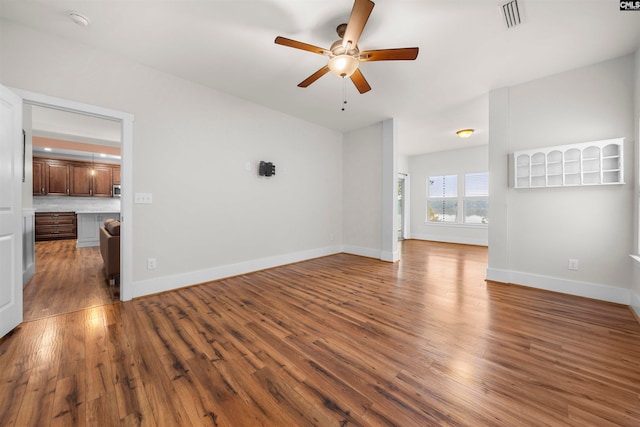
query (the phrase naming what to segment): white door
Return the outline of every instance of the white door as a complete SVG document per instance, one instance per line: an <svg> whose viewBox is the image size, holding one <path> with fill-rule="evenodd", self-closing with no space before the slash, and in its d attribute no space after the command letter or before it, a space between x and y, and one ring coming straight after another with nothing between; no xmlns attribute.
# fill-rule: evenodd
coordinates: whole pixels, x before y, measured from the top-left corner
<svg viewBox="0 0 640 427"><path fill-rule="evenodd" d="M22 203L21 186L24 163L23 155L22 124L22 99L5 87L0 84L0 337L4 336L23 321L22 290Z"/></svg>

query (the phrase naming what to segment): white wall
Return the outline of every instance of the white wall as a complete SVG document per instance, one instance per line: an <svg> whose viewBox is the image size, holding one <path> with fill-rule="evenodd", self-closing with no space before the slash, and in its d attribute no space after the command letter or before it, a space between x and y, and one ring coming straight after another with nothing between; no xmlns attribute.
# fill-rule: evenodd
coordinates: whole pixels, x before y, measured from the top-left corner
<svg viewBox="0 0 640 427"><path fill-rule="evenodd" d="M377 258L382 258L382 169L383 127L381 122L371 126L345 134L344 138L343 153L344 164L343 168L343 240L345 252Z"/></svg>
<svg viewBox="0 0 640 427"><path fill-rule="evenodd" d="M429 176L483 172L488 171L488 146L479 146L463 149L446 151L414 156L409 156L409 169L411 177L411 209L410 213L411 219L411 238L417 239L480 245L488 245L488 231L486 226L467 226L452 224L430 224L426 222L427 214L426 210L427 182Z"/></svg>
<svg viewBox="0 0 640 427"><path fill-rule="evenodd" d="M640 47L635 54L634 81L635 85L634 98L635 107L634 124L634 131L636 136L636 140L634 146L635 151L634 160L634 171L633 182L635 190L634 195L634 212L633 233L634 239L633 254L640 254L640 243L638 238L640 230L638 222L640 207L640 199L639 195L640 191ZM640 259L634 259L633 278L631 300L631 305L640 318Z"/></svg>
<svg viewBox="0 0 640 427"><path fill-rule="evenodd" d="M404 155L398 155L397 160L397 172L399 173L408 174L409 172L409 160L410 156Z"/></svg>
<svg viewBox="0 0 640 427"><path fill-rule="evenodd" d="M153 205L133 205L133 260L134 296L338 251L342 240L342 135L338 133L144 66L133 61L3 21L0 32L2 40L0 82L8 86L130 113L135 116L133 152L133 192L153 193ZM276 177L264 178L257 177L257 164L260 160L273 161L277 168ZM146 270L147 257L157 257L157 270Z"/></svg>
<svg viewBox="0 0 640 427"><path fill-rule="evenodd" d="M634 59L631 55L559 74L513 87L492 91L490 95L490 137L489 152L491 224L489 230L489 258L488 279L516 283L628 304L630 300L630 287L632 276L632 261L629 256L633 245L633 165L635 138L633 113L634 109ZM507 166L514 150L518 150L606 139L625 136L625 185L514 190L509 175L512 169ZM579 258L579 271L568 271L568 258Z"/></svg>

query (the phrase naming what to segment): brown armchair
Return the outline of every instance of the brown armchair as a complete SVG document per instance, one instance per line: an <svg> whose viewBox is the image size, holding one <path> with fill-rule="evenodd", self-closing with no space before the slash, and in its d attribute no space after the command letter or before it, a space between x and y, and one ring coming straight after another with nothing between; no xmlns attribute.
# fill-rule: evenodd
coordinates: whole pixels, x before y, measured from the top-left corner
<svg viewBox="0 0 640 427"><path fill-rule="evenodd" d="M103 259L105 275L110 285L115 285L117 279L119 279L120 271L120 221L110 219L105 221L104 225L100 229L100 251Z"/></svg>

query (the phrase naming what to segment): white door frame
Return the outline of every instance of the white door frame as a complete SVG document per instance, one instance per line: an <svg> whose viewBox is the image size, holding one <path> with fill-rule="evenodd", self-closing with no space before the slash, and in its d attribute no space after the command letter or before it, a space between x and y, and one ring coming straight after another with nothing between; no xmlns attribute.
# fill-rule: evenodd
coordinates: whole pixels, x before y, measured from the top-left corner
<svg viewBox="0 0 640 427"><path fill-rule="evenodd" d="M133 296L132 281L132 238L133 234L132 195L132 161L133 129L134 116L132 114L78 102L18 89L10 88L23 99L23 103L91 116L114 121L121 122L121 179L122 184L121 203L121 220L123 224L121 231L121 241L120 301L126 301L131 300Z"/></svg>
<svg viewBox="0 0 640 427"><path fill-rule="evenodd" d="M399 173L398 176L398 180L404 182L403 188L402 201L402 239L408 239L410 235L410 229L409 231L410 223L410 201L409 197L410 187L410 178L409 174Z"/></svg>

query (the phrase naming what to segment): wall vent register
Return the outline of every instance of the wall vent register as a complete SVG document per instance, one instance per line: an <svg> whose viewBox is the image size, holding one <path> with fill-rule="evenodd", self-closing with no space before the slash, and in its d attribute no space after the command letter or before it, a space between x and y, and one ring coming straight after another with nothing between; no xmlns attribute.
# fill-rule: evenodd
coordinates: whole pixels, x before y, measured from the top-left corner
<svg viewBox="0 0 640 427"><path fill-rule="evenodd" d="M624 184L623 160L623 148L624 138L616 138L607 140L565 145L514 152L515 188L529 188L623 184Z"/></svg>

